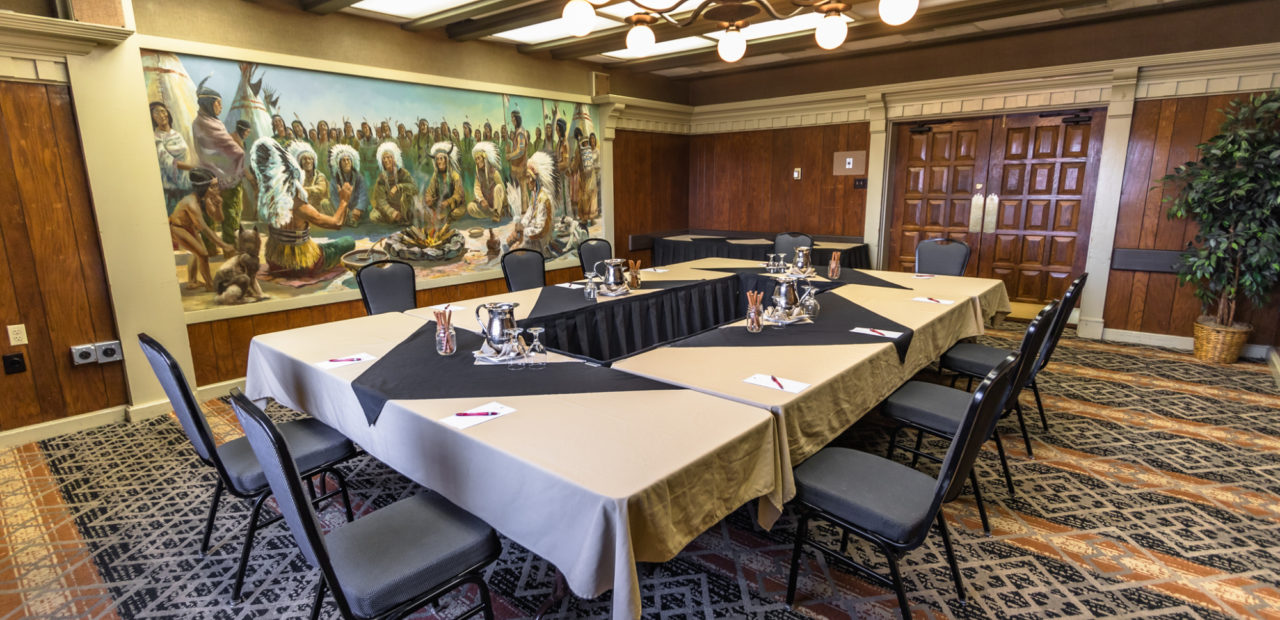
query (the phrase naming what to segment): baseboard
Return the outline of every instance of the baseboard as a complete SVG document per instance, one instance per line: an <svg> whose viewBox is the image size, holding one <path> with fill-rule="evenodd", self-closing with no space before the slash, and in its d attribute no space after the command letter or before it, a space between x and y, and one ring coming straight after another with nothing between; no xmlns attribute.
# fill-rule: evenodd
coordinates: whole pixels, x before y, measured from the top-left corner
<svg viewBox="0 0 1280 620"><path fill-rule="evenodd" d="M0 448L6 448L38 441L52 437L104 425L126 421L127 417L127 406L122 405L105 409L0 432Z"/></svg>
<svg viewBox="0 0 1280 620"><path fill-rule="evenodd" d="M1194 350L1194 341L1192 337L1114 329L1103 329L1101 339L1107 341L1165 347L1188 351ZM1246 344L1240 357L1252 360L1259 361L1267 359L1270 347L1264 345Z"/></svg>
<svg viewBox="0 0 1280 620"><path fill-rule="evenodd" d="M136 422L162 415L166 415L172 411L172 407L169 401L165 399L146 403L136 404L128 408L128 421ZM243 389L245 378L241 378L199 387L195 390L197 402L204 402L227 395L233 387Z"/></svg>

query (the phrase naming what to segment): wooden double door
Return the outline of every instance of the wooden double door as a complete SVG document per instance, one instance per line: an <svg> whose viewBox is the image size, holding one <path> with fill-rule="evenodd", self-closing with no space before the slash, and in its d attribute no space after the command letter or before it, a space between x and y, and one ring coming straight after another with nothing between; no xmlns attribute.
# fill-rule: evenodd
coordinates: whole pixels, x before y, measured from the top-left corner
<svg viewBox="0 0 1280 620"><path fill-rule="evenodd" d="M925 239L946 238L967 242L972 252L965 275L1003 279L1012 301L1042 303L1061 296L1073 278L1084 270L1104 121L1105 108L1070 114L1028 114L898 126L895 131L893 181L889 233L886 240L886 267L892 270L914 271L916 245Z"/></svg>

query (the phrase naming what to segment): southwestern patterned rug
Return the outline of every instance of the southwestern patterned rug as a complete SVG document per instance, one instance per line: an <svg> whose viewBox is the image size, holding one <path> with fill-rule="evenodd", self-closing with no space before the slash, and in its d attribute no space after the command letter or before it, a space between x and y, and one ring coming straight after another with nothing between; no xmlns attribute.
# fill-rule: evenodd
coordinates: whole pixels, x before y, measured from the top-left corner
<svg viewBox="0 0 1280 620"><path fill-rule="evenodd" d="M1243 363L1228 367L1202 365L1184 353L1079 340L1067 335L1040 382L1051 429L1029 418L1035 458L1027 459L1014 423L1002 425L1018 493L1008 497L993 453L986 453L978 467L993 520L993 535L983 535L971 498L945 506L969 594L968 604L957 601L937 535L907 557L902 568L916 617L1280 617L1280 391L1264 365ZM230 604L229 592L249 505L224 499L210 555L200 558L197 543L214 480L212 471L200 464L172 416L140 423L112 425L0 451L0 618L27 617L307 617L315 578L281 524L264 530L254 547L244 603ZM741 510L697 538L673 562L640 566L646 618L795 618L896 617L894 595L816 557L806 555L797 607L789 610L782 601L795 520L789 513L771 532L759 531ZM503 554L488 573L499 618L528 618L553 589L554 571L546 562L507 539ZM346 467L357 514L369 513L419 489L372 458L361 457ZM887 436L873 413L838 440L840 444L883 453ZM565 599L554 617L608 617L608 594L596 600ZM224 403L208 403L210 420L221 441L240 434L233 416ZM447 618L475 594L469 592L414 617ZM1015 331L991 330L985 342L1012 349L1021 334ZM851 544L849 554L874 566L885 566L873 551ZM835 530L816 524L815 536L839 544ZM329 508L321 516L329 523L341 522L341 509ZM282 420L298 414L274 406L272 415Z"/></svg>

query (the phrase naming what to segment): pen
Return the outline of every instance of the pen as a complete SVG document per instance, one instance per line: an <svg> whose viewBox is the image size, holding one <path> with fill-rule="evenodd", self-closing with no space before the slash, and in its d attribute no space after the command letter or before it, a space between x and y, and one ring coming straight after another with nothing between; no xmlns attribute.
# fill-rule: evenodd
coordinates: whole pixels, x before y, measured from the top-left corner
<svg viewBox="0 0 1280 620"><path fill-rule="evenodd" d="M772 376L770 376L773 381L778 387L780 389L786 390L785 389L785 388L781 382L774 376L770 375Z"/></svg>
<svg viewBox="0 0 1280 620"><path fill-rule="evenodd" d="M491 411L486 411L482 412L461 412L454 414L457 416L488 416L499 415L501 412Z"/></svg>
<svg viewBox="0 0 1280 620"><path fill-rule="evenodd" d="M329 359L328 362L357 362L363 360L359 357L349 357L347 358L341 358Z"/></svg>
<svg viewBox="0 0 1280 620"><path fill-rule="evenodd" d="M934 303L943 303L939 300L931 297L927 297L928 300Z"/></svg>
<svg viewBox="0 0 1280 620"><path fill-rule="evenodd" d="M869 328L870 329L868 330L877 335L884 336L886 335L882 332L874 328Z"/></svg>

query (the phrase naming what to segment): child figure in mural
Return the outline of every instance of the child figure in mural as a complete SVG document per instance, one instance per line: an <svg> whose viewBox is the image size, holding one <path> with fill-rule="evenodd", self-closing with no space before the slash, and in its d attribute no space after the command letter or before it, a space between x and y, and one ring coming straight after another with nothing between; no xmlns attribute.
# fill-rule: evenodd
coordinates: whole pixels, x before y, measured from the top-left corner
<svg viewBox="0 0 1280 620"><path fill-rule="evenodd" d="M554 204L555 164L548 153L540 152L529 158L522 171L526 185L530 190L530 199L524 205L522 216L507 239L507 244L511 249L520 248L531 249L545 254L554 232Z"/></svg>
<svg viewBox="0 0 1280 620"><path fill-rule="evenodd" d="M244 139L241 131L234 134L228 132L224 123L219 117L223 108L221 95L216 91L203 85L210 78L205 78L197 88L198 115L192 124L192 132L200 163L217 177L222 199L222 217L220 221L221 240L230 246L234 244L239 227L243 205L243 196L241 184L243 179Z"/></svg>
<svg viewBox="0 0 1280 620"><path fill-rule="evenodd" d="M386 141L377 148L377 158L380 163L381 169L372 191L370 221L394 224L412 224L413 202L417 187L410 173L403 166L401 151L395 142Z"/></svg>
<svg viewBox="0 0 1280 620"><path fill-rule="evenodd" d="M308 196L308 202L320 212L326 215L332 215L336 210L330 198L329 182L326 175L317 168L317 159L316 154L311 145L303 141L296 140L289 144L288 151L296 159L304 174L303 184Z"/></svg>
<svg viewBox="0 0 1280 620"><path fill-rule="evenodd" d="M202 286L209 291L214 290L209 261L209 252L206 245L221 249L228 254L234 252L234 246L223 241L205 221L206 215L215 222L222 221L222 199L217 178L211 171L201 168L189 171L189 179L192 191L179 201L169 219L169 224L174 250L184 250L190 253L186 287L191 290Z"/></svg>
<svg viewBox="0 0 1280 620"><path fill-rule="evenodd" d="M435 221L443 223L451 223L466 214L466 199L460 175L457 149L452 142L442 141L434 144L430 150L434 163L434 173L423 193L423 205L432 215Z"/></svg>
<svg viewBox="0 0 1280 620"><path fill-rule="evenodd" d="M330 148L329 157L330 168L333 172L330 185L331 203L336 204L340 202L339 195L344 189L349 192L349 208L348 225L353 226L358 225L367 207L365 182L359 168L359 155L353 147L345 144L337 144Z"/></svg>
<svg viewBox="0 0 1280 620"><path fill-rule="evenodd" d="M338 191L338 207L332 215L326 215L316 210L308 201L308 195L303 185L304 173L292 155L271 138L261 138L254 144L250 153L250 169L258 185L258 218L268 226L268 236L264 255L271 273L284 276L312 276L340 265L342 255L354 249L354 239L342 238L319 243L311 239L310 230L312 225L332 229L340 229L346 217L352 192L350 184L344 184Z"/></svg>
<svg viewBox="0 0 1280 620"><path fill-rule="evenodd" d="M506 189L499 171L501 167L497 146L491 142L482 141L475 144L472 153L475 164L475 178L473 190L474 200L467 205L467 214L479 219L490 219L495 223L511 213L505 194Z"/></svg>

